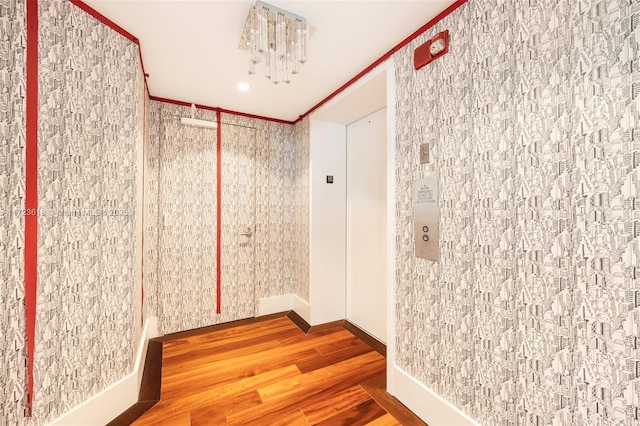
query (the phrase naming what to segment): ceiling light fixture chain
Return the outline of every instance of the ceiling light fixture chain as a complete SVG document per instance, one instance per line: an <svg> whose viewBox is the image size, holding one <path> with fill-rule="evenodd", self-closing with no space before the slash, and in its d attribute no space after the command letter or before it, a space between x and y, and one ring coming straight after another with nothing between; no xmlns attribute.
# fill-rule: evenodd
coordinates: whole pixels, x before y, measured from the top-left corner
<svg viewBox="0 0 640 426"><path fill-rule="evenodd" d="M300 66L306 62L307 56L307 43L309 30L306 19L258 0L255 5L251 7L240 42L240 48L249 51L249 74L256 74L256 64L264 63L267 77L276 84L280 82L290 83L292 74L299 74Z"/></svg>

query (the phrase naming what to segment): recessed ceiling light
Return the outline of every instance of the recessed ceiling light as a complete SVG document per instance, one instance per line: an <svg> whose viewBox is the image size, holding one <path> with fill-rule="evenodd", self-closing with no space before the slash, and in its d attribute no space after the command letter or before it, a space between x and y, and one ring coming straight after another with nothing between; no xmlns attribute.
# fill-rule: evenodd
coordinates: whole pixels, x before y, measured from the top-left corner
<svg viewBox="0 0 640 426"><path fill-rule="evenodd" d="M238 82L237 85L237 89L240 91L248 91L250 87L248 83L242 82Z"/></svg>

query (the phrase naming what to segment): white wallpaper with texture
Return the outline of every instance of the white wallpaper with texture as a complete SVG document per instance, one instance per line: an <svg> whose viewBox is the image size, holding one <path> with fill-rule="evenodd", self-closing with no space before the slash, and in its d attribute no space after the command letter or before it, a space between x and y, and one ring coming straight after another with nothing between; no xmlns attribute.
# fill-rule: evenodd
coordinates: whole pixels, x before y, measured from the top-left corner
<svg viewBox="0 0 640 426"><path fill-rule="evenodd" d="M24 281L24 217L13 212L24 207L25 155L24 151L25 141L25 5L23 1L13 0L0 0L0 48L0 317L0 384L0 424L20 424L26 403L25 338Z"/></svg>
<svg viewBox="0 0 640 426"><path fill-rule="evenodd" d="M160 235L159 224L159 200L160 156L159 152L161 129L161 120L159 104L146 98L145 103L145 114L144 163L144 206L143 229L144 238L143 253L144 262L143 269L143 282L144 296L142 308L144 317L157 316L159 311L158 288L158 275L159 239Z"/></svg>
<svg viewBox="0 0 640 426"><path fill-rule="evenodd" d="M255 173L255 211L254 215L256 230L254 237L255 251L255 313L260 298L276 296L292 293L295 251L294 196L294 129L291 125L226 114L222 114L223 130L223 157L234 155L233 146L240 144L242 139L253 138L253 146L255 150L254 165L248 166L246 171ZM223 215L233 214L230 209L223 210ZM223 168L223 186L227 184L225 178L225 171ZM229 170L226 176L232 177Z"/></svg>
<svg viewBox="0 0 640 426"><path fill-rule="evenodd" d="M309 299L309 206L310 202L309 193L310 141L310 122L308 117L295 124L294 129L295 140L294 155L294 188L295 194L294 203L294 226L292 230L295 236L294 241L294 258L293 293L307 303Z"/></svg>
<svg viewBox="0 0 640 426"><path fill-rule="evenodd" d="M142 97L144 87L137 46L66 1L39 0L39 152L38 285L34 373L33 418L24 418L26 390L23 257L24 223L18 211L24 207L24 72L25 20L24 1L2 0L0 4L0 78L2 82L0 97L0 130L3 134L1 188L3 192L2 238L3 250L1 298L2 308L2 369L0 373L3 393L0 424L44 424L101 391L131 371L140 334L140 280L136 273L136 255L140 240L135 232L139 193L136 186L140 171L136 161L142 141Z"/></svg>
<svg viewBox="0 0 640 426"><path fill-rule="evenodd" d="M179 121L180 116L191 116L190 108L154 101L150 101L145 177L146 192L145 241L145 315L158 315L163 334L224 322L256 315L260 298L291 294L296 267L296 237L294 182L294 126L222 113L222 238L221 315L216 315L216 182L216 131L182 126ZM216 121L215 112L198 109L197 118ZM248 239L240 234L248 225L254 234Z"/></svg>
<svg viewBox="0 0 640 426"><path fill-rule="evenodd" d="M54 418L119 380L132 370L140 331L140 278L137 271L139 237L136 222L139 192L136 186L141 171L137 164L138 150L142 149L142 124L144 84L140 69L138 46L68 2L39 0L39 206L42 212L39 221L37 328L35 368L34 416L38 419Z"/></svg>
<svg viewBox="0 0 640 426"><path fill-rule="evenodd" d="M395 55L397 88L397 217L397 362L401 367L482 424L631 425L640 423L640 285L637 279L640 235L638 231L640 87L640 3L634 0L594 1L575 0L524 2L493 0L468 2ZM439 177L441 258L437 263L413 257L412 218L412 180L427 176ZM450 53L418 71L413 70L413 50L444 28L451 32ZM418 165L418 145L430 141L434 160L430 165Z"/></svg>
<svg viewBox="0 0 640 426"><path fill-rule="evenodd" d="M149 104L149 134L145 179L149 190L145 194L148 212L153 215L145 218L145 288L145 304L147 308L147 315L158 316L161 332L168 333L209 325L216 322L215 301L216 200L215 196L216 174L216 130L182 126L179 121L179 116L190 117L190 108L153 101ZM197 118L205 120L215 120L215 114L207 111L198 111Z"/></svg>

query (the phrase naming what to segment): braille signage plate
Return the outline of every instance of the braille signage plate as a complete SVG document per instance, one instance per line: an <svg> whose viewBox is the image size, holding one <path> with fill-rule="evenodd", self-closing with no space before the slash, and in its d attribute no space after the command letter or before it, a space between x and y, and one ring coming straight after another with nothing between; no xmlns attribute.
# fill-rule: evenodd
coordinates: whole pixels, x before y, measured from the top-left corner
<svg viewBox="0 0 640 426"><path fill-rule="evenodd" d="M436 177L414 180L414 227L415 249L415 256L421 258L433 260L439 260L439 213L438 200L437 179Z"/></svg>

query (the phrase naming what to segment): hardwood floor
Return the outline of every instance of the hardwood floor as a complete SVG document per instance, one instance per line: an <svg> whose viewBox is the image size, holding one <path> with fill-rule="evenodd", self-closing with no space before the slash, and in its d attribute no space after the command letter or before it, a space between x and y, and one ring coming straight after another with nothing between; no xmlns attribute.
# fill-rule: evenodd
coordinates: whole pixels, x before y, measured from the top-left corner
<svg viewBox="0 0 640 426"><path fill-rule="evenodd" d="M134 425L347 425L425 425L418 418L385 391L385 358L340 325L305 334L286 316L239 326L177 336L171 340L163 339L161 394L160 401L134 422Z"/></svg>

